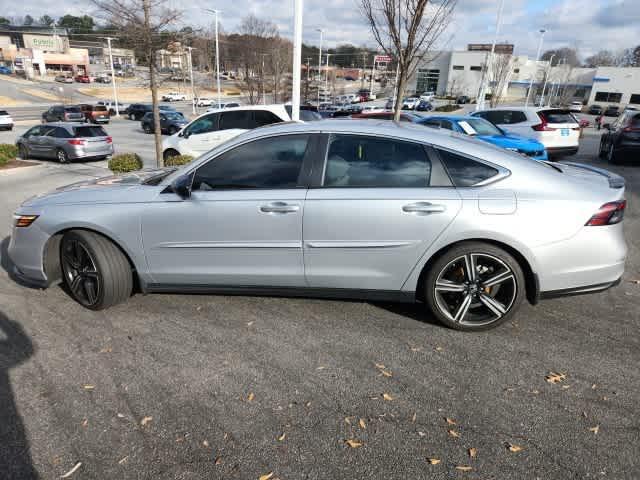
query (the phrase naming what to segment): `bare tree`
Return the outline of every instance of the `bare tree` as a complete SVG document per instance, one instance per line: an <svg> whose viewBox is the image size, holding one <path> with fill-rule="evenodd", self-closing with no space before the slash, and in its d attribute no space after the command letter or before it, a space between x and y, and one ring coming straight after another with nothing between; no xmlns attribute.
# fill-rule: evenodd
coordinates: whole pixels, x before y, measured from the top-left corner
<svg viewBox="0 0 640 480"><path fill-rule="evenodd" d="M409 77L415 72L418 64L434 47L449 25L457 0L359 0L362 13L368 22L375 40L385 53L394 57L398 65L398 81L396 87L395 112L394 119L399 120L403 97Z"/></svg>
<svg viewBox="0 0 640 480"><path fill-rule="evenodd" d="M158 86L159 82L156 61L156 52L166 45L171 36L167 31L167 27L175 23L181 16L180 12L167 6L167 0L90 0L98 10L98 14L121 32L121 36L134 44L144 56L143 60L149 66L149 84L151 91L153 108L156 161L159 167L164 166L159 111Z"/></svg>
<svg viewBox="0 0 640 480"><path fill-rule="evenodd" d="M511 54L494 54L488 71L489 77L489 84L491 88L491 95L490 104L491 108L497 106L500 102L502 98L510 80L513 68L513 58Z"/></svg>

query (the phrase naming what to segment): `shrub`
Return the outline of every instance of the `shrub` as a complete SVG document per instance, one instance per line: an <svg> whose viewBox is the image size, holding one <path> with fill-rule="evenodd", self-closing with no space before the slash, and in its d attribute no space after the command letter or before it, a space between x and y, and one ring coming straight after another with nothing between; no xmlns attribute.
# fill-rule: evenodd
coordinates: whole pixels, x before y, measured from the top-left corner
<svg viewBox="0 0 640 480"><path fill-rule="evenodd" d="M124 153L115 155L110 159L108 163L108 167L112 172L117 173L125 173L133 171L142 169L143 165L142 159L138 154L134 153Z"/></svg>
<svg viewBox="0 0 640 480"><path fill-rule="evenodd" d="M455 105L443 105L435 108L434 111L443 112L449 112L457 110L461 108L459 106L454 104Z"/></svg>
<svg viewBox="0 0 640 480"><path fill-rule="evenodd" d="M190 155L177 155L175 156L171 156L165 159L165 166L179 166L187 164L191 162L195 158Z"/></svg>
<svg viewBox="0 0 640 480"><path fill-rule="evenodd" d="M18 147L12 144L0 144L0 166L4 165L11 160L15 159L18 154Z"/></svg>

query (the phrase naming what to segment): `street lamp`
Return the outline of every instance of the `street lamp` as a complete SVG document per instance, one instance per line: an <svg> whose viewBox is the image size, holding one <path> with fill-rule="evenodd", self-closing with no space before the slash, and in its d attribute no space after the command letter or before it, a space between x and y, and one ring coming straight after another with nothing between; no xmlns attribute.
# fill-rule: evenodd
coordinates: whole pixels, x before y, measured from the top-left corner
<svg viewBox="0 0 640 480"><path fill-rule="evenodd" d="M192 57L192 53L193 47L189 46L187 47L188 51L188 59L189 65L190 79L192 95L192 112L195 116L196 112L196 102L194 84L193 74Z"/></svg>
<svg viewBox="0 0 640 480"><path fill-rule="evenodd" d="M117 95L116 80L113 63L113 58L112 54L111 41L115 38L111 37L102 37L107 40L108 45L109 59L110 65L112 86L113 90L114 102L116 116L118 119L120 115Z"/></svg>
<svg viewBox="0 0 640 480"><path fill-rule="evenodd" d="M478 93L478 97L476 101L476 110L484 109L486 93L486 86L489 68L492 68L493 64L493 58L498 35L500 30L504 0L501 0L499 5L496 22L495 32L489 56L482 74L480 89Z"/></svg>
<svg viewBox="0 0 640 480"><path fill-rule="evenodd" d="M546 31L545 29L539 29L540 37L536 56L534 73L532 74L529 86L529 90L528 90L525 103L525 107L528 107L529 98L533 85L534 80L537 73L538 63L540 57L543 41L544 35ZM535 97L534 102L535 104Z"/></svg>
<svg viewBox="0 0 640 480"><path fill-rule="evenodd" d="M320 28L319 28L315 30L319 32L320 32L320 43L319 47L318 66L318 74L317 78L318 82L318 106L320 103L320 81L322 77L321 75L322 53L322 49L323 37L324 29Z"/></svg>
<svg viewBox="0 0 640 480"><path fill-rule="evenodd" d="M215 41L216 63L216 77L217 93L217 97L218 109L221 105L221 95L220 78L219 55L219 46L218 21L220 10L214 9L205 9L205 11L215 14Z"/></svg>
<svg viewBox="0 0 640 480"><path fill-rule="evenodd" d="M298 121L300 112L300 95L301 73L302 34L303 12L303 0L294 0L294 35L293 58L292 100L292 114L291 116L293 121Z"/></svg>
<svg viewBox="0 0 640 480"><path fill-rule="evenodd" d="M552 54L549 60L549 64L543 85L542 94L541 92L540 106L544 106L544 101L545 91L548 79L551 73L552 62L554 57L557 55L553 54Z"/></svg>

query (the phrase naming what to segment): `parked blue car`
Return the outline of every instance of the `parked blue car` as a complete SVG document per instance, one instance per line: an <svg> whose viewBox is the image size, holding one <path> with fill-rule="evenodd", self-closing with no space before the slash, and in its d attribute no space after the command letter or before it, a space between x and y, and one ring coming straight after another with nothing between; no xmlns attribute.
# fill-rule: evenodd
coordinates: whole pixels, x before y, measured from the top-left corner
<svg viewBox="0 0 640 480"><path fill-rule="evenodd" d="M508 132L497 127L488 121L481 118L468 116L430 116L416 122L426 126L442 128L473 136L478 139L495 145L505 149L514 151L539 161L544 161L548 160L548 155L543 144L536 140L522 137Z"/></svg>
<svg viewBox="0 0 640 480"><path fill-rule="evenodd" d="M0 66L0 74L3 74L8 75L12 73L12 72L11 68L4 66Z"/></svg>

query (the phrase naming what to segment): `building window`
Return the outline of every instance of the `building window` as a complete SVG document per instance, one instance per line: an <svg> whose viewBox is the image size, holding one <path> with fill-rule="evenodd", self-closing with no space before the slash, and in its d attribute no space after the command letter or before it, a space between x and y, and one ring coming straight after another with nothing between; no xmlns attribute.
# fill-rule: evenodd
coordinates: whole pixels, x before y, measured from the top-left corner
<svg viewBox="0 0 640 480"><path fill-rule="evenodd" d="M470 66L470 70L473 71L482 71L482 67L480 66Z"/></svg>
<svg viewBox="0 0 640 480"><path fill-rule="evenodd" d="M634 104L640 104L640 94L632 94L630 98L630 99L629 103Z"/></svg>
<svg viewBox="0 0 640 480"><path fill-rule="evenodd" d="M622 97L622 93L610 92L596 92L595 101L600 102L619 103Z"/></svg>
<svg viewBox="0 0 640 480"><path fill-rule="evenodd" d="M437 91L438 83L440 75L440 69L418 69L417 76L416 93L429 92L433 92Z"/></svg>
<svg viewBox="0 0 640 480"><path fill-rule="evenodd" d="M520 70L519 68L515 68L513 71L513 73L517 74L521 71Z"/></svg>
<svg viewBox="0 0 640 480"><path fill-rule="evenodd" d="M451 68L454 70L464 70L464 66L462 65L455 65Z"/></svg>

